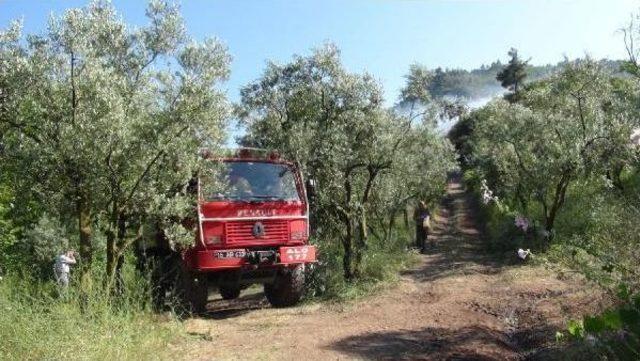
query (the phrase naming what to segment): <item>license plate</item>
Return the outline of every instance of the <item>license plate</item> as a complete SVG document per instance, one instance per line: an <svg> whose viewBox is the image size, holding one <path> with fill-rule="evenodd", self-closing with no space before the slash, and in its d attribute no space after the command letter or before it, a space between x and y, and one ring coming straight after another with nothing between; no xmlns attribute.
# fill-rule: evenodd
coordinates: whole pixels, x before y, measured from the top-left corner
<svg viewBox="0 0 640 361"><path fill-rule="evenodd" d="M214 253L214 257L220 259L242 258L246 257L246 251L242 249L235 249L231 250L225 250L215 251Z"/></svg>
<svg viewBox="0 0 640 361"><path fill-rule="evenodd" d="M280 257L281 263L301 263L316 262L316 251L315 246L300 246L296 247L280 247Z"/></svg>

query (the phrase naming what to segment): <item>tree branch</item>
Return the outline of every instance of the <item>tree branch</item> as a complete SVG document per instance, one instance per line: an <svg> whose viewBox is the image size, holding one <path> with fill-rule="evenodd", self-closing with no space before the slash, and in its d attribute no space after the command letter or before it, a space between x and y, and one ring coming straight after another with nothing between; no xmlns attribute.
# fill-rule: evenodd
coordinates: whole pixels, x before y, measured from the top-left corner
<svg viewBox="0 0 640 361"><path fill-rule="evenodd" d="M150 171L153 166L158 160L161 156L165 154L165 150L161 148L157 153L150 161L145 167L144 171L142 173L138 178L129 193L122 206L126 204L132 199L135 192L136 192L142 181L147 175ZM179 137L182 133L188 129L188 126L184 126L179 132L178 131L174 137Z"/></svg>

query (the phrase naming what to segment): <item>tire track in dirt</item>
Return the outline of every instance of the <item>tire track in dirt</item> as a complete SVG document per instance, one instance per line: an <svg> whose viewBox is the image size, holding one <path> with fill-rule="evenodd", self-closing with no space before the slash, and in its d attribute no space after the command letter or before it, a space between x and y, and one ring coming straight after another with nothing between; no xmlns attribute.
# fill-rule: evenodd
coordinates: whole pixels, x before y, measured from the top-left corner
<svg viewBox="0 0 640 361"><path fill-rule="evenodd" d="M547 359L558 354L553 342L555 333L568 319L601 308L602 298L579 279L561 280L544 268L518 264L514 255L498 257L484 253L480 234L474 220L472 202L456 177L449 181L447 196L434 219L434 231L428 238L435 245L427 255L421 256L420 264L403 273L398 285L367 298L345 304L320 303L285 309L270 309L261 293L254 292L232 302L215 299L210 305L211 311L207 316L186 321L188 332L199 336L178 347L184 359L211 360L215 359L298 360L390 359L421 360L502 360Z"/></svg>

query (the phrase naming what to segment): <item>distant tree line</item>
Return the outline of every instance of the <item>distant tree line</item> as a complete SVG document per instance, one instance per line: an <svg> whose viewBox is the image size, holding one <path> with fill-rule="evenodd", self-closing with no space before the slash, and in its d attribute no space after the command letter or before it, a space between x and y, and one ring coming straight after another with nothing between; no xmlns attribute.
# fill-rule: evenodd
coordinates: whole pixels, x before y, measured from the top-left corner
<svg viewBox="0 0 640 361"><path fill-rule="evenodd" d="M418 64L412 65L407 76L408 81L421 77L430 95L436 99L448 97L452 98L475 99L495 96L503 92L506 87L502 86L503 81L517 88L521 86L520 82L513 80L524 77L529 81L535 81L546 78L560 71L568 61L564 61L551 65L532 65L517 58L517 49L512 49L516 57L515 61L509 53L510 61L504 64L499 60L472 70L440 68L430 69ZM624 74L621 70L622 61L604 59L598 61L605 71L623 76ZM498 77L514 60L521 68L517 75L507 73L503 74L506 78Z"/></svg>

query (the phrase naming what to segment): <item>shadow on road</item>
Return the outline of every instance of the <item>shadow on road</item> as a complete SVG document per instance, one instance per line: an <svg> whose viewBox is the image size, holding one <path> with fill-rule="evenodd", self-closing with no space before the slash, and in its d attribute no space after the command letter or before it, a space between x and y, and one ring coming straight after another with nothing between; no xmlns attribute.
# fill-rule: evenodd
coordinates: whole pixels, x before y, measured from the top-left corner
<svg viewBox="0 0 640 361"><path fill-rule="evenodd" d="M259 292L244 295L234 300L224 300L218 297L208 303L207 312L199 316L200 317L206 319L212 319L216 320L232 318L240 316L255 310L270 307L263 293Z"/></svg>
<svg viewBox="0 0 640 361"><path fill-rule="evenodd" d="M496 352L495 357L477 352L479 344L486 348L495 348L502 350L513 351L506 336L490 329L477 326L460 329L454 332L450 329L436 328L426 328L416 331L398 331L382 333L374 333L349 337L334 344L333 348L345 353L358 357L363 357L369 359L397 359L414 360L418 359L425 360L433 359L446 360L501 360L500 352Z"/></svg>
<svg viewBox="0 0 640 361"><path fill-rule="evenodd" d="M516 337L481 326L473 326L454 330L443 328L435 328L429 327L418 330L412 330L372 333L348 337L332 344L331 348L357 358L397 360L467 360L490 361L505 360L505 354L518 354L517 360L540 360L548 358L540 353L526 355L527 351L539 346L535 339L530 339L531 335L547 335L553 328L549 326L543 326L533 329L527 330L528 344L520 344ZM559 349L553 352L561 352Z"/></svg>

